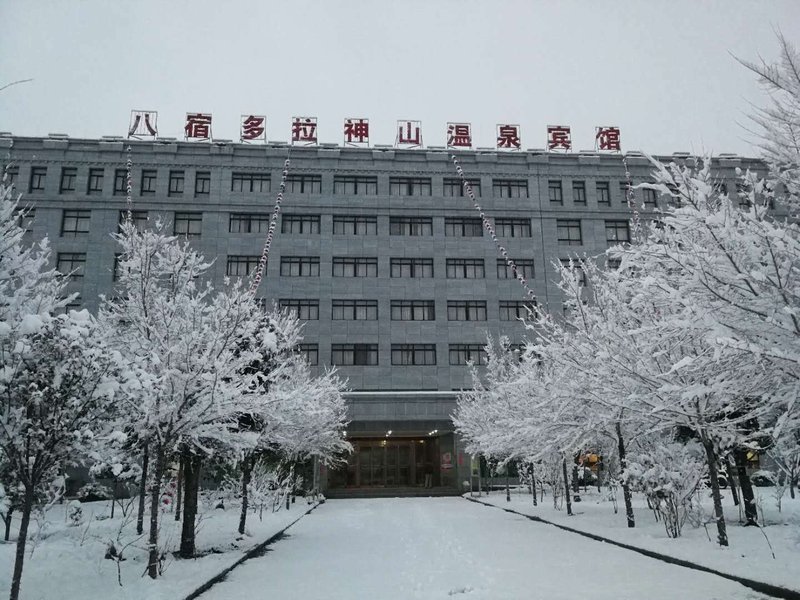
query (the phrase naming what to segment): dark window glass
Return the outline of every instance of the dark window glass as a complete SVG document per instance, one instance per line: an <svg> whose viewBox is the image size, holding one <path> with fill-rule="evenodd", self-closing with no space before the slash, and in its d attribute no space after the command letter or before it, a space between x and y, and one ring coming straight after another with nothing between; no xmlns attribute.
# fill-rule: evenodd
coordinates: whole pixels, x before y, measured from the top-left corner
<svg viewBox="0 0 800 600"><path fill-rule="evenodd" d="M61 171L61 177L59 191L61 193L65 193L74 192L76 188L77 168L67 167L63 167Z"/></svg>
<svg viewBox="0 0 800 600"><path fill-rule="evenodd" d="M87 186L87 194L92 195L101 194L103 190L104 172L104 168L90 168Z"/></svg>
<svg viewBox="0 0 800 600"><path fill-rule="evenodd" d="M510 321L522 318L526 319L529 318L530 314L528 309L533 309L534 305L533 303L524 301L513 301L499 301L499 316L501 321Z"/></svg>
<svg viewBox="0 0 800 600"><path fill-rule="evenodd" d="M557 220L557 236L559 244L572 245L582 245L581 221L576 219L577 220Z"/></svg>
<svg viewBox="0 0 800 600"><path fill-rule="evenodd" d="M531 237L531 224L530 219L524 218L495 218L495 231L497 236L504 237Z"/></svg>
<svg viewBox="0 0 800 600"><path fill-rule="evenodd" d="M431 321L435 320L435 302L432 300L391 300L391 320L398 321Z"/></svg>
<svg viewBox="0 0 800 600"><path fill-rule="evenodd" d="M0 180L3 180L5 185L9 187L15 187L18 179L19 171L18 167L8 166L4 168L0 168L0 173L3 176L0 176Z"/></svg>
<svg viewBox="0 0 800 600"><path fill-rule="evenodd" d="M148 223L148 211L144 210L132 210L129 215L129 211L125 210L121 210L119 213L119 217L118 221L119 225L119 232L123 231L121 227L125 222L129 216L136 229L140 233L146 230Z"/></svg>
<svg viewBox="0 0 800 600"><path fill-rule="evenodd" d="M454 279L476 279L485 277L484 259L446 259L446 277Z"/></svg>
<svg viewBox="0 0 800 600"><path fill-rule="evenodd" d="M29 192L44 191L45 188L47 169L46 167L32 167L31 169L29 187Z"/></svg>
<svg viewBox="0 0 800 600"><path fill-rule="evenodd" d="M231 213L229 220L229 233L267 233L270 221L270 215L266 214L246 213Z"/></svg>
<svg viewBox="0 0 800 600"><path fill-rule="evenodd" d="M511 267L507 263L505 259L497 259L497 279L515 279L521 274L525 279L529 281L533 279L535 275L533 259L512 259L517 268L516 275Z"/></svg>
<svg viewBox="0 0 800 600"><path fill-rule="evenodd" d="M174 235L183 236L190 238L197 238L201 236L202 230L202 213L196 212L176 212L174 216L174 227L173 231Z"/></svg>
<svg viewBox="0 0 800 600"><path fill-rule="evenodd" d="M17 226L21 228L25 234L32 234L36 213L36 209L31 207L25 207L17 205L18 206L14 213Z"/></svg>
<svg viewBox="0 0 800 600"><path fill-rule="evenodd" d="M281 257L280 272L280 276L303 277L319 277L319 272L320 260L318 256L302 257L285 256Z"/></svg>
<svg viewBox="0 0 800 600"><path fill-rule="evenodd" d="M321 217L318 215L309 215L283 214L281 222L281 233L302 234L320 234L320 221Z"/></svg>
<svg viewBox="0 0 800 600"><path fill-rule="evenodd" d="M318 365L319 359L319 353L318 344L314 343L304 343L302 344L298 344L297 351L304 356L309 365L314 366Z"/></svg>
<svg viewBox="0 0 800 600"><path fill-rule="evenodd" d="M114 195L127 195L127 169L116 169L114 175L114 189L113 191Z"/></svg>
<svg viewBox="0 0 800 600"><path fill-rule="evenodd" d="M61 237L80 237L89 233L90 214L90 210L64 210L62 220Z"/></svg>
<svg viewBox="0 0 800 600"><path fill-rule="evenodd" d="M321 194L321 175L297 174L292 175L288 175L286 179L286 191L293 193L316 194Z"/></svg>
<svg viewBox="0 0 800 600"><path fill-rule="evenodd" d="M195 178L195 196L204 196L210 194L210 185L211 181L210 172L197 172Z"/></svg>
<svg viewBox="0 0 800 600"><path fill-rule="evenodd" d="M432 235L432 217L390 217L390 235L421 236L428 236Z"/></svg>
<svg viewBox="0 0 800 600"><path fill-rule="evenodd" d="M548 183L548 190L549 200L553 204L563 205L563 199L562 184L560 180L550 180Z"/></svg>
<svg viewBox="0 0 800 600"><path fill-rule="evenodd" d="M140 195L154 195L156 191L157 170L143 170L141 176L141 186Z"/></svg>
<svg viewBox="0 0 800 600"><path fill-rule="evenodd" d="M391 344L391 364L399 366L429 366L436 365L436 349L435 344Z"/></svg>
<svg viewBox="0 0 800 600"><path fill-rule="evenodd" d="M494 197L509 198L528 198L528 180L500 179L494 179L492 183Z"/></svg>
<svg viewBox="0 0 800 600"><path fill-rule="evenodd" d="M447 300L447 317L449 321L486 321L486 301L463 301Z"/></svg>
<svg viewBox="0 0 800 600"><path fill-rule="evenodd" d="M226 276L241 277L248 276L255 272L258 267L260 259L260 256L232 255L227 258Z"/></svg>
<svg viewBox="0 0 800 600"><path fill-rule="evenodd" d="M57 270L64 275L69 277L70 279L75 280L83 278L85 273L86 253L79 253L67 252L67 253L57 253Z"/></svg>
<svg viewBox="0 0 800 600"><path fill-rule="evenodd" d="M587 280L586 275L583 269L577 261L568 258L564 259L560 259L561 263L564 268L569 269L571 263L573 269L575 272L578 279L579 284L585 287L587 284Z"/></svg>
<svg viewBox="0 0 800 600"><path fill-rule="evenodd" d="M377 320L378 316L378 301L376 300L333 299L332 302L332 311L331 318L334 320Z"/></svg>
<svg viewBox="0 0 800 600"><path fill-rule="evenodd" d="M573 203L576 205L586 205L586 189L584 181L572 181L572 189Z"/></svg>
<svg viewBox="0 0 800 600"><path fill-rule="evenodd" d="M596 184L596 189L597 201L598 205L603 206L610 206L611 201L610 192L610 186L609 182L605 181L597 181Z"/></svg>
<svg viewBox="0 0 800 600"><path fill-rule="evenodd" d="M334 194L365 195L377 195L377 177L369 176L334 176Z"/></svg>
<svg viewBox="0 0 800 600"><path fill-rule="evenodd" d="M635 190L631 188L629 189L628 181L621 181L619 185L620 191L621 203L625 205L630 200L635 202ZM631 186L634 186L633 182L631 182Z"/></svg>
<svg viewBox="0 0 800 600"><path fill-rule="evenodd" d="M397 196L431 196L431 178L401 177L390 177L390 194Z"/></svg>
<svg viewBox="0 0 800 600"><path fill-rule="evenodd" d="M449 365L466 365L470 362L477 365L486 365L489 361L482 344L449 344Z"/></svg>
<svg viewBox="0 0 800 600"><path fill-rule="evenodd" d="M232 184L231 191L243 193L261 193L270 191L270 186L271 178L269 174L261 173L232 173Z"/></svg>
<svg viewBox="0 0 800 600"><path fill-rule="evenodd" d="M347 366L353 365L366 366L371 366L378 365L378 344L333 344L331 351L331 361L334 365Z"/></svg>
<svg viewBox="0 0 800 600"><path fill-rule="evenodd" d="M333 215L333 235L377 235L377 216L361 216L339 215Z"/></svg>
<svg viewBox="0 0 800 600"><path fill-rule="evenodd" d="M433 277L433 259L429 258L390 258L390 269L392 278L408 277L413 278L429 278Z"/></svg>
<svg viewBox="0 0 800 600"><path fill-rule="evenodd" d="M377 257L333 257L332 266L332 276L337 277L377 277Z"/></svg>
<svg viewBox="0 0 800 600"><path fill-rule="evenodd" d="M465 217L445 217L445 235L456 237L483 237L483 224L481 218Z"/></svg>
<svg viewBox="0 0 800 600"><path fill-rule="evenodd" d="M644 206L651 209L657 207L657 191L650 189L643 189L643 200Z"/></svg>
<svg viewBox="0 0 800 600"><path fill-rule="evenodd" d="M629 225L628 221L622 220L617 220L609 221L605 221L606 239L609 245L614 245L620 243L626 243L630 241Z"/></svg>
<svg viewBox="0 0 800 600"><path fill-rule="evenodd" d="M461 178L444 178L443 185L443 195L446 197L464 197L466 194L464 186ZM469 178L468 181L473 191L473 194L477 197L481 195L481 180L476 178Z"/></svg>
<svg viewBox="0 0 800 600"><path fill-rule="evenodd" d="M169 176L169 183L168 196L178 196L184 194L185 178L185 173L181 170L176 171L170 171Z"/></svg>
<svg viewBox="0 0 800 600"><path fill-rule="evenodd" d="M295 317L301 320L319 320L319 300L315 299L280 299L279 304L280 308L289 312L293 313Z"/></svg>

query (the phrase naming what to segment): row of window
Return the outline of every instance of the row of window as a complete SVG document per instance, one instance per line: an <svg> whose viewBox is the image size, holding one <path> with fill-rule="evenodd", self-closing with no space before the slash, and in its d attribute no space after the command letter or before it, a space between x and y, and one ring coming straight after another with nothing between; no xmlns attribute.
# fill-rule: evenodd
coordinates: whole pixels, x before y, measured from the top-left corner
<svg viewBox="0 0 800 600"><path fill-rule="evenodd" d="M378 319L378 301L359 299L332 299L331 304L331 320L360 320L369 321ZM435 300L390 300L390 320L395 321L434 321L436 317ZM447 321L487 321L487 302L482 300L447 300ZM283 309L292 312L301 320L319 320L320 301L316 299L280 299L279 306ZM499 302L499 317L501 321L509 321L527 317L534 304L526 301L509 300Z"/></svg>
<svg viewBox="0 0 800 600"><path fill-rule="evenodd" d="M339 366L375 366L379 364L378 344L331 344L331 364ZM437 351L436 344L391 344L391 366L434 366L438 363L436 357ZM462 366L471 363L478 365L486 365L488 361L483 345L479 344L449 344L448 349L449 364L455 366ZM300 344L297 349L303 354L311 365L317 365L319 361L319 344Z"/></svg>

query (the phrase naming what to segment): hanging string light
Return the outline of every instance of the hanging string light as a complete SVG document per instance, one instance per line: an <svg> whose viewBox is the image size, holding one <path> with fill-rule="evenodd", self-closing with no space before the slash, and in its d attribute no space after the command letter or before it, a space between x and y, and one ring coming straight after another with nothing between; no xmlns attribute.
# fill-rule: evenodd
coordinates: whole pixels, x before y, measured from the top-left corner
<svg viewBox="0 0 800 600"><path fill-rule="evenodd" d="M126 214L125 218L128 223L132 221L132 149L129 143L126 149L127 154L126 163Z"/></svg>
<svg viewBox="0 0 800 600"><path fill-rule="evenodd" d="M626 155L622 154L622 159L626 181L626 197L627 205L632 212L633 215L631 220L633 225L631 239L638 239L642 233L640 216L637 204L636 206L635 193L633 188L632 177L629 168Z"/></svg>

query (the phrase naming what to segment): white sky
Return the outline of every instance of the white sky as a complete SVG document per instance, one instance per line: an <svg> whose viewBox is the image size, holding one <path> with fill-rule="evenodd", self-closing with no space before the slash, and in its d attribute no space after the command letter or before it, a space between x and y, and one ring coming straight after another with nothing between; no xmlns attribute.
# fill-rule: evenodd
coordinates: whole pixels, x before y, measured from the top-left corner
<svg viewBox="0 0 800 600"><path fill-rule="evenodd" d="M126 134L131 108L158 110L160 135L181 137L186 112L213 112L215 138L237 139L240 114L267 114L270 140L289 140L291 116L318 116L320 142L341 142L344 117L369 117L372 144L393 144L397 119L421 119L425 145L444 145L447 121L472 122L475 146L494 146L496 123L521 123L523 148L543 148L547 124L571 124L575 149L592 148L595 125L619 125L624 149L639 149L654 153L679 151L754 154L751 137L745 130L750 102L765 102L755 77L732 58L777 60L776 28L800 45L800 0L592 0L576 1L422 0L218 1L0 0L0 86L25 77L35 80L0 91L0 130L20 135L45 135L53 131L79 137Z"/></svg>

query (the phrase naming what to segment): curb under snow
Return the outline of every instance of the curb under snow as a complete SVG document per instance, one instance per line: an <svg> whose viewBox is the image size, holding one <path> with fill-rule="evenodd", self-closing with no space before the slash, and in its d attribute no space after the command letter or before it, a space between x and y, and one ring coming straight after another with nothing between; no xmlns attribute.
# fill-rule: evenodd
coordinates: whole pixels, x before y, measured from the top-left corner
<svg viewBox="0 0 800 600"><path fill-rule="evenodd" d="M550 521L537 516L530 515L511 509L485 502L474 498L464 497L466 500L521 516L533 521L545 524L598 541L633 551L664 562L716 575L739 583L756 591L786 600L800 600L800 592L787 588L731 574L685 560L615 540L596 534L587 532Z"/></svg>

